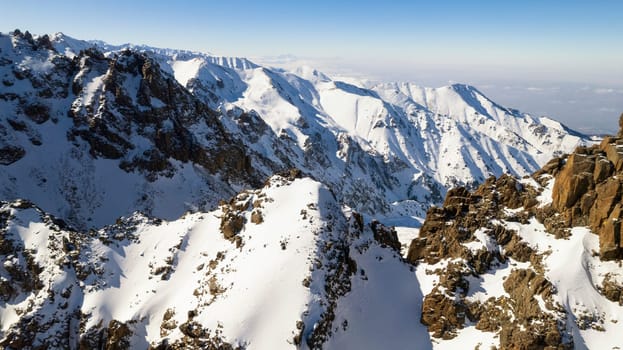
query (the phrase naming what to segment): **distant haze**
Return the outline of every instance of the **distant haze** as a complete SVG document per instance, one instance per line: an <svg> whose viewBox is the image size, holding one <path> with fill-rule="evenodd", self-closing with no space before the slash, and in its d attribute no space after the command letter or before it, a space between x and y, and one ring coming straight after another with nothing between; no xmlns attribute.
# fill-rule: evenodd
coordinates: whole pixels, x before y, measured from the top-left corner
<svg viewBox="0 0 623 350"><path fill-rule="evenodd" d="M323 58L313 57L303 58L292 55L281 55L274 57L252 57L257 63L288 69L303 65L312 66L335 78L354 78L365 84L377 82L406 81L429 87L438 87L458 82L473 85L494 101L506 107L518 109L536 116L547 116L563 122L568 126L578 131L588 134L610 134L618 132L618 118L623 112L623 78L617 83L588 79L562 80L554 75L530 78L520 75L518 71L510 71L505 74L499 70L482 67L463 70L456 68L441 69L434 67L421 67L415 64L406 66L386 65L358 65L345 59L337 58Z"/></svg>
<svg viewBox="0 0 623 350"><path fill-rule="evenodd" d="M485 0L476 2L458 1L394 1L390 3L366 0L296 2L279 0L265 1L118 1L77 1L47 2L31 0L12 1L0 0L3 11L2 33L18 28L37 34L61 32L80 39L99 39L113 44L132 43L209 52L221 55L255 57L275 57L286 53L304 58L330 74L353 75L379 81L411 81L421 85L440 86L456 81L474 85L496 102L537 115L548 115L584 132L614 132L617 127L617 119L623 109L623 2L606 0L581 1L571 0L505 2Z"/></svg>

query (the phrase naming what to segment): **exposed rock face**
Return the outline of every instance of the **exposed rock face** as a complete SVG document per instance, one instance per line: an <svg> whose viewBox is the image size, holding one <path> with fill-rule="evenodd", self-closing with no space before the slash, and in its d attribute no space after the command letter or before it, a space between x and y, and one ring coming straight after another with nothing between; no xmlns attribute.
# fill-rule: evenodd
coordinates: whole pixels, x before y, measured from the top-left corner
<svg viewBox="0 0 623 350"><path fill-rule="evenodd" d="M297 166L320 177L326 169L340 165L335 179L321 178L331 183L330 189L294 191L279 198L319 194L284 216L285 205L271 208L272 199L260 190L244 190L204 218L197 213L170 224L137 215L98 230L73 231L26 201L0 204L0 301L7 305L25 305L15 309L15 322L2 326L2 348L43 348L124 349L138 345L158 349L231 349L244 346L244 340L221 336L221 323L204 324L211 314L222 314L209 306L225 300L246 278L223 278L245 267L245 258L258 253L253 272L277 273L296 259L267 268L262 265L287 252L308 262L294 278L296 285L253 294L277 300L276 292L306 288L309 292L292 321L287 343L319 350L350 327L357 332L357 319L343 316L362 305L343 303L348 297L381 285L374 301L385 308L395 302L387 289L411 296L418 288L412 267L403 263L396 231L375 221L366 226L361 215L354 213L347 221L339 204L357 204L369 214L390 206L383 192L404 188L411 200L437 200L441 186L426 173L407 189L397 175L411 166L397 156L368 153L352 136L326 134L311 118L299 117L295 122L306 137L299 149L291 129L282 130L276 143L269 126L256 111L218 112L181 86L167 70L159 68L158 56L127 49L106 54L91 48L71 58L57 53L48 38L15 32L17 48L40 53L52 68L47 76L16 65L8 77L3 75L1 99L17 111L0 122L0 164L9 165L28 157L48 136L37 132L62 126L61 141L68 141L68 149L77 162L112 163L114 170L148 180L147 189L159 179L188 176L180 170L179 163L209 175L208 179L221 179L227 198L241 187L256 186L264 175ZM509 176L490 178L473 193L462 187L450 191L442 208L432 208L418 238L411 245L407 257L414 264L441 264L431 273L440 277L422 299L421 321L436 338L451 339L466 325L497 334L501 348L564 348L574 346L559 306L551 300L556 288L545 276L541 255L505 223L530 221L535 216L563 238L567 226L584 223L600 228L602 257L610 259L620 256L621 183L612 176L621 170L620 138L610 138L598 153L594 148L580 148L566 160L557 157L539 172L560 178L554 205L540 208L534 183ZM469 293L495 267L511 270L506 279L500 279L501 294L477 301ZM193 288L176 306L146 304L180 288L176 273ZM622 303L621 283L615 277L602 281L601 292L615 302ZM267 182L281 188L304 176L294 168ZM416 120L392 118L376 123L376 128L396 128ZM93 298L100 292L122 290L133 283L141 293L105 294L110 298ZM22 96L8 87L31 83L34 93ZM549 142L562 135L548 135L547 127L534 124ZM150 343L145 343L146 324L156 321L156 328L150 327ZM315 237L308 247L299 245L307 233ZM128 307L112 317L114 304ZM178 312L190 299L194 310ZM252 279L241 300L258 284ZM389 289L384 277L396 274ZM129 303L119 303L115 296L128 297ZM211 89L227 87L221 79ZM22 143L15 143L9 136L17 134ZM422 197L418 193L423 187L431 190ZM12 65L0 56L0 66ZM545 183L547 177L536 176L535 181ZM251 323L268 323L251 316ZM236 313L245 311L233 302ZM340 201L332 201L335 189ZM268 240L276 232L284 236ZM87 171L78 181L90 178ZM264 315L264 302L257 315ZM215 105L220 98L212 93ZM81 198L74 203L87 205ZM22 214L18 209L33 209Z"/></svg>
<svg viewBox="0 0 623 350"><path fill-rule="evenodd" d="M623 138L619 137L605 137L600 144L590 147L580 147L568 157L557 176L553 191L553 200L552 207L561 214L561 222L564 227L580 226L587 225L600 237L600 255L603 260L610 260L623 258L623 248L621 240L621 220L623 216L621 210L623 163Z"/></svg>
<svg viewBox="0 0 623 350"><path fill-rule="evenodd" d="M558 291L547 278L542 261L549 254L546 250L541 256L515 232L507 227L514 222L523 225L540 222L546 230L557 238L568 238L572 226L587 226L599 236L599 255L602 260L622 259L621 220L623 216L623 129L617 137L606 137L601 144L589 147L579 147L568 157L555 158L530 178L520 182L509 176L489 179L472 193L462 187L450 190L442 207L430 209L420 231L420 237L413 240L409 248L407 259L414 264L424 263L428 266L444 266L435 270L426 270L426 274L439 275L438 282L424 298L421 321L435 337L446 339L452 338L469 323L475 324L477 330L498 333L501 349L573 348L573 337L566 325L570 316L580 329L603 330L599 316L579 314L555 302L553 297ZM512 269L502 284L506 295L477 301L468 296L469 284L481 279L481 275L511 261L531 264L531 268ZM618 303L623 303L623 294L619 278L608 274L598 283L598 288L605 298ZM551 204L542 204L541 190L549 181L554 181Z"/></svg>
<svg viewBox="0 0 623 350"><path fill-rule="evenodd" d="M397 233L394 228L390 228L386 227L377 221L373 221L370 225L374 235L375 240L377 240L382 246L386 246L390 247L396 251L400 252L401 244L398 238Z"/></svg>
<svg viewBox="0 0 623 350"><path fill-rule="evenodd" d="M510 295L491 299L485 303L473 302L466 298L469 287L469 277L486 273L491 268L505 262L510 258L522 262L529 262L540 267L540 257L518 237L517 233L502 226L497 220L525 222L538 210L534 207L537 190L509 176L503 176L498 179L490 178L472 193L463 188L457 188L449 191L443 207L430 209L420 232L420 237L412 241L406 258L413 263L423 262L434 264L447 259L451 260L443 270L430 271L439 275L439 283L424 299L421 319L435 338L452 339L459 329L463 328L468 320L476 324L476 329L499 333L501 349L542 348L548 346L571 346L563 338L557 318L549 314L557 312L557 308L551 300L552 287L541 271L515 269L504 282L504 290ZM501 248L497 249L487 246L477 250L468 248L469 243L475 241L478 232L484 232L490 242ZM534 295L546 300L548 311L543 311ZM518 209L511 212L507 209Z"/></svg>
<svg viewBox="0 0 623 350"><path fill-rule="evenodd" d="M83 75L103 72L103 91L98 100L90 104L75 103L70 112L75 124L71 134L87 141L92 156L122 160L120 167L129 171L140 170L150 177L163 173L172 177L170 159L197 164L214 173L224 170L233 180L252 180L258 186L259 178L253 174L250 158L225 130L218 118L218 114L198 100L171 76L164 73L153 59L142 53L126 50L112 58L106 58L96 50L89 50L82 53L80 57L79 75L74 78L74 90L83 90ZM152 141L153 148L143 150L137 156L127 157L128 152L137 146L130 141L136 135ZM216 147L208 148L205 142L197 139L189 128L205 127L204 137ZM139 84L136 90L128 89L129 84ZM42 111L32 108L34 115L42 115Z"/></svg>
<svg viewBox="0 0 623 350"><path fill-rule="evenodd" d="M23 148L14 146L7 146L0 148L0 165L9 165L17 161L22 158L25 154L25 150Z"/></svg>
<svg viewBox="0 0 623 350"><path fill-rule="evenodd" d="M576 152L568 157L567 162L563 168L557 179L553 194L553 206L559 210L573 207L583 194L587 192L592 187L594 187L593 177L593 173L595 166L595 157L591 154L587 154L586 149L582 148L576 150Z"/></svg>
<svg viewBox="0 0 623 350"><path fill-rule="evenodd" d="M201 98L180 84L160 56L136 49L121 49L106 53L90 44L82 43L69 51L58 47L59 41L46 36L35 37L16 31L8 35L1 35L0 70L0 165L5 175L0 185L5 201L29 197L50 212L65 219L75 228L97 228L115 221L117 217L130 214L135 210L173 220L187 210L213 209L220 199L229 197L242 188L257 188L274 172L294 166L288 161L293 155L284 153L282 146L272 142L279 139L257 113L251 111L238 117L227 110L217 111ZM121 200L111 199L113 191L125 192ZM248 147L262 139L262 147ZM168 182L174 190L163 189ZM55 193L55 198L46 198L48 193ZM268 148L273 147L281 149L274 152Z"/></svg>
<svg viewBox="0 0 623 350"><path fill-rule="evenodd" d="M420 260L433 264L444 258L451 257L456 258L461 257L473 260L474 265L480 266L480 262L490 260L493 256L468 257L471 253L461 244L473 240L473 233L480 228L489 228L499 237L502 245L510 244L512 240L512 234L492 223L491 218L498 217L507 217L502 213L503 207L515 208L523 203L530 204L535 190L526 188L511 176L504 175L498 179L490 178L473 193L464 188L456 188L449 191L442 208L433 207L428 211L427 217L420 231L420 238L412 241L406 258L414 263ZM487 266L485 263L479 270L486 270Z"/></svg>

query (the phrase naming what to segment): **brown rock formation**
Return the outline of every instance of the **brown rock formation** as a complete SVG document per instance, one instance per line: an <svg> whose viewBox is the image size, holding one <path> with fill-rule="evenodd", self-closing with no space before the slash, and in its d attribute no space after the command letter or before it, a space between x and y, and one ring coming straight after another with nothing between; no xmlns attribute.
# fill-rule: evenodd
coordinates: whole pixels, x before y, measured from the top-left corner
<svg viewBox="0 0 623 350"><path fill-rule="evenodd" d="M429 210L425 221L420 230L420 238L416 239L411 242L407 256L407 260L414 263L420 260L433 264L444 258L466 258L476 265L492 258L483 256L477 257L462 244L473 240L473 233L480 228L487 228L501 240L500 244L505 245L511 242L513 234L501 230L492 223L491 219L497 217L501 218L507 216L502 212L504 208L514 208L521 207L523 203L530 204L536 195L534 191L524 187L515 179L508 175L504 175L497 179L493 177L488 179L472 193L463 187L453 189L448 192L444 205L440 208L434 207ZM478 269L486 270L487 266L482 266Z"/></svg>
<svg viewBox="0 0 623 350"><path fill-rule="evenodd" d="M412 241L407 258L412 263L424 262L434 264L444 259L454 259L445 268L430 272L439 275L439 284L424 298L421 319L435 338L452 339L460 328L464 327L467 319L475 323L477 329L499 333L501 349L527 349L561 345L563 337L558 327L558 319L542 309L534 295L539 295L546 303L546 308L555 310L551 297L553 286L544 276L540 257L513 231L495 222L495 219L528 223L529 217L538 211L535 205L538 194L536 189L522 184L512 177L505 175L498 179L490 178L472 193L463 188L454 189L449 191L443 207L430 209L420 232L420 237ZM510 297L492 298L485 303L471 302L466 298L470 277L486 273L493 265L505 262L510 257L521 262L531 262L535 270L513 270L504 283L504 288ZM484 230L492 243L504 249L492 249L485 247L474 251L464 245L476 239L474 235L479 230ZM506 210L523 208L525 210ZM556 164L550 168L557 169Z"/></svg>
<svg viewBox="0 0 623 350"><path fill-rule="evenodd" d="M400 252L401 244L398 238L396 230L392 227L387 227L383 225L379 222L375 220L376 221L371 222L370 226L374 236L374 239L382 245L380 246L388 246L395 250L395 251Z"/></svg>
<svg viewBox="0 0 623 350"><path fill-rule="evenodd" d="M463 188L450 190L442 207L430 209L420 231L420 237L413 240L409 248L407 260L415 264L422 262L435 264L443 260L451 260L445 268L426 272L439 275L439 282L424 299L421 320L435 337L446 339L454 337L458 329L463 328L467 319L476 324L476 329L498 333L501 349L533 349L540 348L565 349L573 347L570 335L564 333L565 312L560 305L555 304L551 296L556 291L545 276L541 258L517 234L496 221L528 223L532 216L542 223L548 231L558 238L566 237L571 226L588 226L599 236L601 260L623 259L623 240L621 236L621 224L623 217L623 114L619 122L622 128L617 137L606 137L601 144L588 147L578 147L571 155L553 159L532 176L542 187L554 180L551 205L537 206L538 189L520 183L511 177L490 178L472 193ZM530 262L533 269L514 269L502 284L507 295L475 303L466 296L472 276L483 274L496 264L503 263L510 257L519 262ZM623 303L623 288L607 275L599 289L610 300ZM474 241L478 230L487 235L491 243L479 250L468 249L465 244ZM490 244L497 245L498 249L490 249Z"/></svg>
<svg viewBox="0 0 623 350"><path fill-rule="evenodd" d="M593 173L595 166L595 158L589 154L575 153L568 157L567 162L557 177L553 192L553 204L556 209L561 210L573 207L580 198L584 194L594 185L593 180ZM575 151L585 152L585 149L579 149Z"/></svg>
<svg viewBox="0 0 623 350"><path fill-rule="evenodd" d="M621 220L623 216L621 212L621 200L623 193L623 130L620 130L617 137L610 136L605 137L599 145L588 147L580 147L567 158L567 162L555 176L556 180L553 190L553 199L552 208L561 215L556 224L552 224L553 219L543 218L544 225L547 221L550 226L568 227L577 226L589 226L594 232L600 236L600 257L605 260L619 259L623 258L623 248L621 240ZM623 122L623 116L619 123Z"/></svg>

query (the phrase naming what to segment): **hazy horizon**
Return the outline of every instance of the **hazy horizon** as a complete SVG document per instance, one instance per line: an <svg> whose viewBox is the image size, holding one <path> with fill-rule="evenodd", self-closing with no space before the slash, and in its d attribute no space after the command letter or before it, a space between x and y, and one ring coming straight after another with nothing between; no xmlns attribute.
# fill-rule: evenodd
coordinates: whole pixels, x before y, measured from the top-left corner
<svg viewBox="0 0 623 350"><path fill-rule="evenodd" d="M547 115L583 132L596 133L617 131L617 118L623 109L623 2L605 1L526 1L519 3L445 1L441 2L396 1L389 4L372 1L358 1L298 3L277 0L260 2L246 1L231 3L208 1L163 2L159 1L126 1L45 3L32 0L10 2L2 0L4 15L1 31L5 33L17 28L37 34L61 32L81 40L101 40L114 44L128 43L200 51L229 56L241 56L276 66L305 63L330 74L382 81L408 81L432 87L458 82L474 85L496 102L537 116Z"/></svg>

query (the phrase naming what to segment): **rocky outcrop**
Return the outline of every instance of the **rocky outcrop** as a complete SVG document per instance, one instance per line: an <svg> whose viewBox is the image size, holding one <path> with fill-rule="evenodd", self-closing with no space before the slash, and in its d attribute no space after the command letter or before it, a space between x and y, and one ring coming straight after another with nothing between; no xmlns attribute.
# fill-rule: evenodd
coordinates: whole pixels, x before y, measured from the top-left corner
<svg viewBox="0 0 623 350"><path fill-rule="evenodd" d="M485 303L475 302L467 298L470 277L485 273L495 266L506 262L510 258L522 262L530 262L536 267L541 267L541 257L519 238L517 233L504 227L500 221L526 222L537 212L536 203L537 189L519 181L508 175L498 178L490 178L472 193L464 188L457 188L449 191L442 208L430 208L420 232L420 237L412 241L406 259L415 264L422 262L435 265L445 259L450 261L445 268L430 272L439 275L439 283L424 298L421 320L428 328L434 337L451 340L468 321L476 324L476 329L499 333L501 349L542 348L548 346L571 345L562 341L563 336L559 327L559 319L549 314L558 310L551 299L552 286L544 276L542 270L514 270L504 282L504 289L510 297L492 298ZM490 242L479 249L469 248L470 243L480 240L476 236L477 232L484 232ZM534 296L538 296L546 301L548 310L543 310Z"/></svg>
<svg viewBox="0 0 623 350"><path fill-rule="evenodd" d="M487 264L481 264L492 259L493 255L485 253L481 256L475 256L462 244L474 240L474 231L483 228L487 228L500 240L500 244L504 245L511 244L513 234L495 224L491 219L497 217L506 219L507 215L503 212L503 208L515 208L524 204L529 206L534 204L535 190L525 186L509 175L504 175L498 179L492 177L488 179L472 193L463 187L453 189L448 192L443 207L434 207L429 210L425 221L420 230L420 238L413 240L410 245L406 258L413 263L422 260L433 265L443 258L464 258L471 261L473 266L478 266L478 270L486 270ZM516 220L525 220L527 217L517 217Z"/></svg>
<svg viewBox="0 0 623 350"><path fill-rule="evenodd" d="M508 228L508 223L515 222L524 225L538 221L557 238L567 238L572 226L589 226L593 232L599 235L599 255L602 260L622 259L621 222L623 215L623 129L617 137L607 137L598 145L577 148L573 153L550 161L530 179L519 181L509 176L488 179L472 193L464 188L456 188L449 191L442 207L431 207L420 230L420 237L412 240L407 256L410 263L444 267L426 273L439 275L438 282L424 298L421 319L435 338L451 339L470 322L479 330L498 333L501 349L573 348L573 338L566 327L568 311L551 298L558 291L546 277L542 257L532 248L514 231ZM531 268L512 269L503 282L505 295L482 301L475 301L467 295L473 279L510 260L531 264ZM623 303L623 294L619 280L607 274L598 288L606 298L619 303ZM576 322L579 328L601 329L600 320L580 315ZM542 204L541 190L553 180L551 204ZM623 114L619 124L623 125Z"/></svg>
<svg viewBox="0 0 623 350"><path fill-rule="evenodd" d="M600 257L605 260L619 259L623 258L623 243L621 239L621 221L623 217L621 202L623 190L623 144L622 129L617 137L608 136L604 138L600 144L589 147L579 147L573 154L569 155L565 164L561 166L553 188L553 201L552 206L560 215L560 222L564 227L583 226L589 226L600 238ZM619 120L623 123L623 114Z"/></svg>
<svg viewBox="0 0 623 350"><path fill-rule="evenodd" d="M23 158L26 152L23 148L16 146L7 146L0 148L0 165L9 165Z"/></svg>
<svg viewBox="0 0 623 350"><path fill-rule="evenodd" d="M104 57L97 49L82 51L79 57L81 63L72 87L77 94L85 95L82 77L87 74L102 74L103 88L97 100L75 102L69 113L75 125L69 136L82 139L89 143L91 156L113 159L121 159L120 167L127 171L141 171L150 179L155 179L158 175L173 176L172 160L199 165L213 173L221 173L228 179L259 184L259 178L251 164L251 158L233 137L227 133L218 118L219 114L200 101L176 81L174 77L162 71L157 62L146 54L128 50L123 51L111 58ZM132 140L138 137L150 140L150 147L139 146ZM197 139L197 135L191 132L191 128L203 128L205 141ZM34 109L33 115L40 115L39 109Z"/></svg>
<svg viewBox="0 0 623 350"><path fill-rule="evenodd" d="M370 225L375 240L384 247L390 247L396 251L400 253L401 244L398 238L396 230L392 227L387 227L383 225L379 222L375 220L376 221L371 222Z"/></svg>

